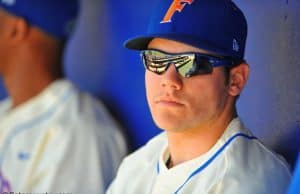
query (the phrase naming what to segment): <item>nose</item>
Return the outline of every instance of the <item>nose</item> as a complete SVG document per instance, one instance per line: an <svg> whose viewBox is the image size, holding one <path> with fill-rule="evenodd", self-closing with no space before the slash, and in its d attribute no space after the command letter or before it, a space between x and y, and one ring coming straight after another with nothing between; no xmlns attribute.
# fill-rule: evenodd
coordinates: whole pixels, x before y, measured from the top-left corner
<svg viewBox="0 0 300 194"><path fill-rule="evenodd" d="M167 87L172 88L176 90L180 90L182 88L183 82L182 84L182 79L179 74L178 74L174 65L172 64L170 64L168 68L161 76L161 81L160 85L163 87Z"/></svg>

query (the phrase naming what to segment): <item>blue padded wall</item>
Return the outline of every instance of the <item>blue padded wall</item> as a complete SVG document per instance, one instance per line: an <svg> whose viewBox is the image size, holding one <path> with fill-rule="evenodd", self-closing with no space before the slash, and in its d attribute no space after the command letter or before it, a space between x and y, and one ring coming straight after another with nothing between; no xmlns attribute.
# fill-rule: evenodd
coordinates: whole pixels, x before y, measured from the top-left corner
<svg viewBox="0 0 300 194"><path fill-rule="evenodd" d="M237 0L235 1L244 12L247 18L249 27L249 32L246 51L246 58L250 66L250 75L248 84L238 104L239 112L248 127L268 145L286 157L289 162L293 164L296 159L300 145L300 66L300 27L299 23L300 13L300 1L296 0L272 0L254 1Z"/></svg>
<svg viewBox="0 0 300 194"><path fill-rule="evenodd" d="M67 76L83 89L96 95L104 101L114 115L121 123L129 139L132 150L137 148L142 145L150 138L160 131L153 124L146 102L144 84L144 69L139 59L139 53L126 50L122 45L124 40L130 37L134 34L142 33L147 27L148 16L151 10L151 6L142 1L133 0L130 4L125 1L82 1L82 6L83 10L79 22L78 29L69 45L68 51L66 55L66 70Z"/></svg>

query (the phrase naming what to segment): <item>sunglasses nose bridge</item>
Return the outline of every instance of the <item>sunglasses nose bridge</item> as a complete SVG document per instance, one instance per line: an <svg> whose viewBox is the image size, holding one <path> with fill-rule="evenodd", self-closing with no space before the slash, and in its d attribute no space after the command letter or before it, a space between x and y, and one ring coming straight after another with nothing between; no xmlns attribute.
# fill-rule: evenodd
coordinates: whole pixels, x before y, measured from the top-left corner
<svg viewBox="0 0 300 194"><path fill-rule="evenodd" d="M160 85L164 88L172 88L178 90L182 88L182 81L181 77L178 72L174 63L169 63L166 68L166 69L162 75L161 76Z"/></svg>
<svg viewBox="0 0 300 194"><path fill-rule="evenodd" d="M166 71L170 68L169 67L173 65L175 68L176 69L175 63L173 62L168 62L166 65L165 71Z"/></svg>
<svg viewBox="0 0 300 194"><path fill-rule="evenodd" d="M167 62L164 73L168 72L166 71L171 71L169 69L173 67L174 69L174 73L176 73L179 77L178 67L177 69L176 63L172 62L169 62L168 64Z"/></svg>
<svg viewBox="0 0 300 194"><path fill-rule="evenodd" d="M169 62L166 66L164 73L165 74L173 74L170 76L180 76L178 72L178 70L175 63L173 62Z"/></svg>

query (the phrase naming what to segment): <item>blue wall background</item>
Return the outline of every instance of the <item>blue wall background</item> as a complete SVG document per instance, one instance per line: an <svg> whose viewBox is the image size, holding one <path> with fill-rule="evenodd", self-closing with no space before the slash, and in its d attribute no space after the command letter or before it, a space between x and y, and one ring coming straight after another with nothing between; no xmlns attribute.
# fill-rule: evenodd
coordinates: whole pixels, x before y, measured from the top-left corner
<svg viewBox="0 0 300 194"><path fill-rule="evenodd" d="M144 0L119 1L113 0L109 1L93 0L88 1L82 0L82 11L76 31L68 46L65 57L65 67L66 75L82 89L95 95L104 101L123 126L133 150L144 144L149 139L161 131L153 125L150 113L147 106L144 85L144 70L139 58L139 53L127 50L122 47L124 40L133 36L143 33L146 29L150 14L153 9L153 2ZM244 12L248 20L249 30L246 52L246 58L251 68L249 82L238 103L239 114L250 129L266 144L282 154L293 164L300 147L300 63L300 27L299 23L300 13L300 0L262 0L258 1L248 0L234 0ZM0 83L0 97L7 95Z"/></svg>
<svg viewBox="0 0 300 194"><path fill-rule="evenodd" d="M264 141L268 145L286 157L288 161L292 163L296 160L300 143L300 68L300 27L299 23L300 11L300 0L271 0L255 1L235 0L244 12L248 20L249 30L246 52L246 57L251 68L250 77L249 82L242 96L238 105L240 115L252 131Z"/></svg>

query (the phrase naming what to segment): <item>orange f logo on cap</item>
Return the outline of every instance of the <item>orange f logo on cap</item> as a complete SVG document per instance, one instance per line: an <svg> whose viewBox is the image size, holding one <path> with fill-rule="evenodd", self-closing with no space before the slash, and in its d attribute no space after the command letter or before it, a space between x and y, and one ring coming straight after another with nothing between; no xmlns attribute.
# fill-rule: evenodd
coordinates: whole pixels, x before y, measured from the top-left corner
<svg viewBox="0 0 300 194"><path fill-rule="evenodd" d="M187 3L189 4L193 3L193 0L173 0L172 4L171 5L168 10L163 19L160 23L166 23L171 22L171 18L172 18L175 12L176 11L181 12Z"/></svg>

